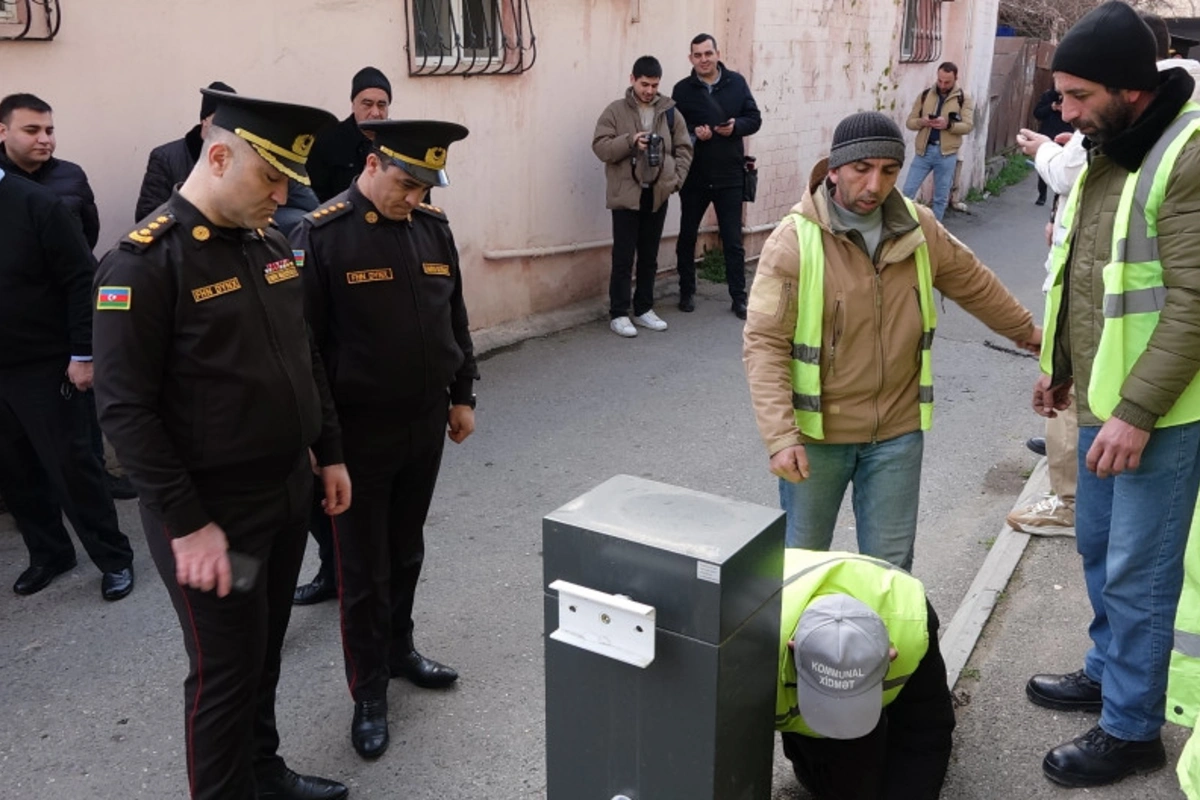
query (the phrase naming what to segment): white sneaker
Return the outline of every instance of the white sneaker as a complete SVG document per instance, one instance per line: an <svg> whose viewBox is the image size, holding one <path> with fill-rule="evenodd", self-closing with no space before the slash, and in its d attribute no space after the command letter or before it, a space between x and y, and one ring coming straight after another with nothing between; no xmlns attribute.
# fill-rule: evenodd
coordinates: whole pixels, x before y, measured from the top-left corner
<svg viewBox="0 0 1200 800"><path fill-rule="evenodd" d="M621 317L613 318L610 323L610 329L619 336L630 338L637 336L637 331L627 315Z"/></svg>
<svg viewBox="0 0 1200 800"><path fill-rule="evenodd" d="M1006 520L1012 529L1033 535L1052 536L1074 536L1074 511L1073 506L1062 503L1057 496L1051 495L1023 509L1015 510L1008 515Z"/></svg>
<svg viewBox="0 0 1200 800"><path fill-rule="evenodd" d="M643 327L656 331L665 331L668 327L667 323L660 318L652 309L643 314L632 317L634 323Z"/></svg>

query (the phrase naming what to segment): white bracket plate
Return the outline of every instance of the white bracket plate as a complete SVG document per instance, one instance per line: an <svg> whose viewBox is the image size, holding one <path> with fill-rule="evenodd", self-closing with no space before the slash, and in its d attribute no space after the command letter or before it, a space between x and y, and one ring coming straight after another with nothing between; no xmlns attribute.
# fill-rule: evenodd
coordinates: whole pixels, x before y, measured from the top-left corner
<svg viewBox="0 0 1200 800"><path fill-rule="evenodd" d="M559 593L559 628L550 635L552 639L644 669L653 662L655 655L656 612L655 607L636 602L625 596L604 593L562 580L556 580L548 586Z"/></svg>

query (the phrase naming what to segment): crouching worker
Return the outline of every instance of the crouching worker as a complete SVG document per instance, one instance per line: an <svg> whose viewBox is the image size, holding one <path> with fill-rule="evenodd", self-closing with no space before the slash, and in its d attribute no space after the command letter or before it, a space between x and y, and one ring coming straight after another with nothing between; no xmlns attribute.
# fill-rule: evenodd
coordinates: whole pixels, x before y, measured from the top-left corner
<svg viewBox="0 0 1200 800"><path fill-rule="evenodd" d="M918 579L883 561L855 554L787 549L785 559L776 727L781 732L784 750L799 780L818 800L938 800L951 753L951 736L955 721L944 661L937 645L938 619Z"/></svg>

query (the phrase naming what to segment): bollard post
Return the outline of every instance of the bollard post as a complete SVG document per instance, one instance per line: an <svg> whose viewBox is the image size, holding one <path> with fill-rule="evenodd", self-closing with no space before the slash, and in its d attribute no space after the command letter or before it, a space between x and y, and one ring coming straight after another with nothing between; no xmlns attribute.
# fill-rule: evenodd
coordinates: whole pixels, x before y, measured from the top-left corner
<svg viewBox="0 0 1200 800"><path fill-rule="evenodd" d="M547 515L543 524L547 754L547 800L770 800L784 536L782 512L621 474Z"/></svg>

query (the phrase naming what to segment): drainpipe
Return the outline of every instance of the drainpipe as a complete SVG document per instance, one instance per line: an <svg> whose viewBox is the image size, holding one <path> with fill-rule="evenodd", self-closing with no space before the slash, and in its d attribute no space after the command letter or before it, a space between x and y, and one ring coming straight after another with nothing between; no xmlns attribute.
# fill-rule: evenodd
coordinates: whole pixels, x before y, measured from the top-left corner
<svg viewBox="0 0 1200 800"><path fill-rule="evenodd" d="M554 246L507 250L485 250L482 255L488 261L527 258L539 258L580 252L598 249L611 248L614 241L610 238L603 240L568 244ZM742 231L743 235L760 233L774 230L778 223L773 222L749 227L743 227ZM705 234L718 232L717 226L706 226L699 229L698 233ZM664 234L663 239L678 239L678 232ZM754 261L758 256L747 257L746 261Z"/></svg>

